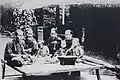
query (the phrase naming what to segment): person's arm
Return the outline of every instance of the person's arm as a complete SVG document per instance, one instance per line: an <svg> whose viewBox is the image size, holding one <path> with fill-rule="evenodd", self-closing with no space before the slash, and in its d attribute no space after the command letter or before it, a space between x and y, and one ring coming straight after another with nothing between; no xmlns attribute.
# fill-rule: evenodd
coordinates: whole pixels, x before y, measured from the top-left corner
<svg viewBox="0 0 120 80"><path fill-rule="evenodd" d="M61 49L57 50L53 56L54 57L58 56L60 54L60 50Z"/></svg>
<svg viewBox="0 0 120 80"><path fill-rule="evenodd" d="M23 55L24 55L28 54L26 53L29 52L29 49L25 49L25 44L26 46L25 41L21 41L21 43L20 43L22 47L22 49L23 53L22 51ZM30 49L30 51L31 51L31 50Z"/></svg>
<svg viewBox="0 0 120 80"><path fill-rule="evenodd" d="M75 46L71 46L70 48L66 50L65 55L68 55L66 54L74 48L74 47Z"/></svg>
<svg viewBox="0 0 120 80"><path fill-rule="evenodd" d="M51 45L51 38L49 37L48 39L47 46L50 47Z"/></svg>
<svg viewBox="0 0 120 80"><path fill-rule="evenodd" d="M36 50L38 50L38 44L36 40L34 40L33 43L33 48Z"/></svg>
<svg viewBox="0 0 120 80"><path fill-rule="evenodd" d="M67 55L67 53L77 46L79 44L80 44L77 40L80 40L77 38L73 38L72 40L72 44L70 48L66 50L68 51L65 52L65 55ZM77 44L73 42L78 42Z"/></svg>
<svg viewBox="0 0 120 80"><path fill-rule="evenodd" d="M32 47L25 49L24 50L25 52L31 56L34 55L36 55L38 51L38 43L34 40L31 41L33 42L29 45L32 45Z"/></svg>
<svg viewBox="0 0 120 80"><path fill-rule="evenodd" d="M58 39L59 41L63 41L62 40L59 36Z"/></svg>
<svg viewBox="0 0 120 80"><path fill-rule="evenodd" d="M65 54L66 56L68 52L72 50L75 46L75 45L72 40L72 44L70 48L66 50ZM74 40L74 39L73 38L73 40Z"/></svg>
<svg viewBox="0 0 120 80"><path fill-rule="evenodd" d="M46 49L48 56L50 53L49 48L47 47L46 48L48 49Z"/></svg>
<svg viewBox="0 0 120 80"><path fill-rule="evenodd" d="M34 56L38 54L38 50L39 50L37 41L35 39L33 42L33 49L32 47L31 52L34 53L30 55L34 55Z"/></svg>
<svg viewBox="0 0 120 80"><path fill-rule="evenodd" d="M84 51L82 47L83 46L79 46L79 52L80 54L78 58L82 58L84 55Z"/></svg>
<svg viewBox="0 0 120 80"><path fill-rule="evenodd" d="M31 52L31 48L27 49L25 49L25 41L21 41L21 45L23 50L22 49L23 53L22 51L23 54L20 56L23 58L30 58L32 56L28 53Z"/></svg>

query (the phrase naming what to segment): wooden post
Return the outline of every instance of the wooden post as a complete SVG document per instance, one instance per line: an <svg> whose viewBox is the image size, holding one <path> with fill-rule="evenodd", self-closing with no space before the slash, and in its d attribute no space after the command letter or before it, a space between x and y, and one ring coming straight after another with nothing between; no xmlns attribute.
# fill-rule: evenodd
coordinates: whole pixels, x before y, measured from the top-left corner
<svg viewBox="0 0 120 80"><path fill-rule="evenodd" d="M44 37L43 33L43 29L49 27L47 26L38 26L38 31L37 29L38 35L38 41L43 41L44 39L44 38L43 35Z"/></svg>
<svg viewBox="0 0 120 80"><path fill-rule="evenodd" d="M81 71L71 71L69 72L65 72L61 73L61 78L62 76L63 80L80 80L81 75Z"/></svg>
<svg viewBox="0 0 120 80"><path fill-rule="evenodd" d="M38 27L38 41L43 41L43 28L42 27Z"/></svg>
<svg viewBox="0 0 120 80"><path fill-rule="evenodd" d="M5 63L3 63L2 66L2 79L4 79L5 75Z"/></svg>
<svg viewBox="0 0 120 80"><path fill-rule="evenodd" d="M24 73L22 73L22 80L26 80L26 74Z"/></svg>
<svg viewBox="0 0 120 80"><path fill-rule="evenodd" d="M66 24L65 23L65 4L63 4L62 7L62 25Z"/></svg>
<svg viewBox="0 0 120 80"><path fill-rule="evenodd" d="M59 8L59 4L56 8L56 16L55 21L56 19L56 24L55 24L57 28L59 26L60 22L59 15L60 17Z"/></svg>
<svg viewBox="0 0 120 80"><path fill-rule="evenodd" d="M97 80L101 80L99 72L99 69L96 69L96 72Z"/></svg>

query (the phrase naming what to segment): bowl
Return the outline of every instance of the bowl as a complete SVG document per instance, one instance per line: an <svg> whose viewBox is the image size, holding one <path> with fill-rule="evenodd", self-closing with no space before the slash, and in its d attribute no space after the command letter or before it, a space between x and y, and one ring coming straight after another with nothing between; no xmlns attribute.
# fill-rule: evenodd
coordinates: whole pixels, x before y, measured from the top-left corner
<svg viewBox="0 0 120 80"><path fill-rule="evenodd" d="M77 58L77 56L58 56L58 58L60 61L60 65L75 65L75 62Z"/></svg>

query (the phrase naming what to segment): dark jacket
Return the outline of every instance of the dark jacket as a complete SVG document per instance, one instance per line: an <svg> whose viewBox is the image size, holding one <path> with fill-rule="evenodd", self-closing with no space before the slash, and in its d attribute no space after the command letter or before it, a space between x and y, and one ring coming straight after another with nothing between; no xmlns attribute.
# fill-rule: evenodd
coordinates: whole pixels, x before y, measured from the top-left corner
<svg viewBox="0 0 120 80"><path fill-rule="evenodd" d="M24 46L23 48L24 44L24 41L20 42L16 42L15 40L10 40L6 45L5 49L4 58L6 60L10 60L14 57L10 54L18 54L19 55L24 54L24 49L23 51Z"/></svg>

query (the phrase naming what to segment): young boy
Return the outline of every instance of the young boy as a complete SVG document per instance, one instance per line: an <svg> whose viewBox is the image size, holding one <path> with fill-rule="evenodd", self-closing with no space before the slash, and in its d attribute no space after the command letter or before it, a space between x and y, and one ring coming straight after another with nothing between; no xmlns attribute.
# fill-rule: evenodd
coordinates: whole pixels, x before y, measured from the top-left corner
<svg viewBox="0 0 120 80"><path fill-rule="evenodd" d="M48 47L44 45L44 41L39 41L38 43L38 47L39 47L37 56L46 57L48 56L50 52Z"/></svg>

